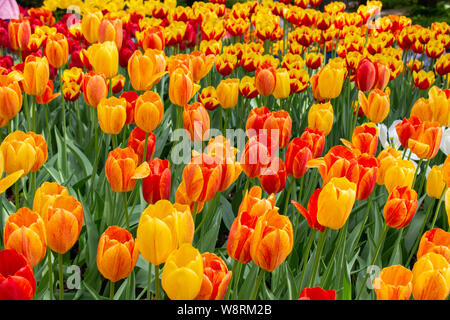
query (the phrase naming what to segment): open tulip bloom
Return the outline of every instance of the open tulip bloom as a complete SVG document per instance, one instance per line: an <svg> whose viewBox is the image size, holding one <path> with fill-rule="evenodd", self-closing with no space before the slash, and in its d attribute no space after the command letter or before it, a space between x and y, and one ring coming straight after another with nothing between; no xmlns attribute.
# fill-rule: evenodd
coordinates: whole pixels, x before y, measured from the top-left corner
<svg viewBox="0 0 450 320"><path fill-rule="evenodd" d="M447 300L450 292L450 25L437 21L423 27L404 15L383 15L383 1L371 1L350 9L345 2L313 0L250 1L227 3L223 0L177 5L176 1L66 1L46 0L40 8L20 8L20 19L0 20L0 191L3 197L0 219L0 299L161 300ZM59 10L71 10L77 5L77 14L60 15Z"/></svg>

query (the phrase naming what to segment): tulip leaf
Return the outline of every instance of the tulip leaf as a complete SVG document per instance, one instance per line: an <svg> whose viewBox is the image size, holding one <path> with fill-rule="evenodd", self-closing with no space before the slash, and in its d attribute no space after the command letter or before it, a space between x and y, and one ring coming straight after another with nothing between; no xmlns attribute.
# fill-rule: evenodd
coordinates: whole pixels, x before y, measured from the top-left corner
<svg viewBox="0 0 450 320"><path fill-rule="evenodd" d="M255 285L259 270L258 266L252 262L248 263L250 264L244 265L244 267L248 265L250 268L246 276L244 281L238 290L238 299L241 300L250 299L253 290Z"/></svg>
<svg viewBox="0 0 450 320"><path fill-rule="evenodd" d="M82 281L83 286L85 287L92 297L93 298L96 300L105 300L107 299L102 297L96 292L98 291L88 285L86 281Z"/></svg>
<svg viewBox="0 0 450 320"><path fill-rule="evenodd" d="M228 230L230 230L233 223L235 219L235 215L234 215L232 207L230 203L224 196L220 195L220 202L222 210L222 215L223 221Z"/></svg>

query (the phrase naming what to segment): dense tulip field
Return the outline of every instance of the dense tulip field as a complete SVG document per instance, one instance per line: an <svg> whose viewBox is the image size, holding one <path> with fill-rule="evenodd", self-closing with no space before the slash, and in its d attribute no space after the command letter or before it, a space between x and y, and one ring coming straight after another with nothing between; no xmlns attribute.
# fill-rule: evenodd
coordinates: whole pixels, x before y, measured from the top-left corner
<svg viewBox="0 0 450 320"><path fill-rule="evenodd" d="M450 25L436 21L429 27L414 25L409 17L383 14L381 1L367 1L352 12L342 1L321 5L321 0L249 1L226 6L226 1L196 2L190 7L177 6L176 1L110 0L45 0L41 8L20 8L20 19L0 20L0 193L0 299L71 300L168 300L446 300L450 292L450 122Z"/></svg>

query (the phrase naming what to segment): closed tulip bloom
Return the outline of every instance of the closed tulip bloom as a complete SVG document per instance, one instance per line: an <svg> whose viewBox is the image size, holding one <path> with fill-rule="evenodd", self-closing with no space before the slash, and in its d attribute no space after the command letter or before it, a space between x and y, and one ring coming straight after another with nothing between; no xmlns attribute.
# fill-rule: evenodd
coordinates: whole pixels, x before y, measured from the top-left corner
<svg viewBox="0 0 450 320"><path fill-rule="evenodd" d="M285 161L287 174L292 176L297 179L302 177L306 172L308 168L306 166L307 162L313 158L313 155L311 149L312 145L300 137L299 138L295 138L288 144L285 157Z"/></svg>
<svg viewBox="0 0 450 320"><path fill-rule="evenodd" d="M424 121L420 126L413 136L408 140L408 148L420 158L423 159L430 159L434 158L437 154L441 142L442 136L442 128L438 122L432 122Z"/></svg>
<svg viewBox="0 0 450 320"><path fill-rule="evenodd" d="M60 33L56 33L58 34L48 36L46 42L45 51L45 55L47 58L50 65L56 68L59 68L66 64L68 60L69 51L68 42L65 36Z"/></svg>
<svg viewBox="0 0 450 320"><path fill-rule="evenodd" d="M148 162L150 170L150 174L145 178L143 180L143 196L146 202L150 204L153 204L160 200L168 200L170 196L171 186L171 177L170 164L168 160L163 160L156 158Z"/></svg>
<svg viewBox="0 0 450 320"><path fill-rule="evenodd" d="M149 175L149 168L147 162L144 162L138 166L138 155L129 147L123 149L117 148L109 152L105 167L105 174L110 185L114 192L127 192L133 190L136 183L136 179L143 179Z"/></svg>
<svg viewBox="0 0 450 320"><path fill-rule="evenodd" d="M409 300L411 295L412 289L412 282L413 276L412 272L408 269L400 265L394 265L382 269L378 277L374 281L373 285L377 296L377 300Z"/></svg>
<svg viewBox="0 0 450 320"><path fill-rule="evenodd" d="M283 110L282 110L272 112L264 122L263 129L267 130L267 134L272 137L275 141L278 136L278 147L281 149L285 148L289 142L291 136L292 126L292 120L288 112Z"/></svg>
<svg viewBox="0 0 450 320"><path fill-rule="evenodd" d="M436 165L432 167L430 172L429 172L426 184L426 192L428 196L433 198L440 199L442 194L446 188L446 184L443 177L443 167L440 167Z"/></svg>
<svg viewBox="0 0 450 320"><path fill-rule="evenodd" d="M345 177L350 166L355 163L357 159L354 153L347 148L343 146L338 145L331 148L325 156L320 158L310 160L307 164L307 168L318 168L323 181L324 185L328 183L333 177Z"/></svg>
<svg viewBox="0 0 450 320"><path fill-rule="evenodd" d="M407 186L412 189L412 185L414 178L415 167L412 161L408 160L397 159L397 160L393 162L389 168L385 172L384 184L388 192L391 193L395 187L403 187Z"/></svg>
<svg viewBox="0 0 450 320"><path fill-rule="evenodd" d="M96 73L92 71L86 74L85 74L83 79L82 86L82 90L85 102L90 106L96 108L99 103L102 99L107 97L108 93L108 85L106 81L105 75Z"/></svg>
<svg viewBox="0 0 450 320"><path fill-rule="evenodd" d="M101 11L97 11L95 12L86 12L83 16L81 23L81 29L84 36L87 41L92 44L93 43L97 42L98 40L99 33L98 32L100 24L102 20L103 16Z"/></svg>
<svg viewBox="0 0 450 320"><path fill-rule="evenodd" d="M137 99L135 107L135 112L134 116L137 126L146 132L153 131L161 122L163 118L164 113L164 109L162 101L158 93L151 91L147 91Z"/></svg>
<svg viewBox="0 0 450 320"><path fill-rule="evenodd" d="M265 121L272 115L272 112L265 106L260 107L251 109L247 118L246 125L246 133L249 138L250 138L259 134L263 133L264 125Z"/></svg>
<svg viewBox="0 0 450 320"><path fill-rule="evenodd" d="M18 114L22 107L22 92L18 81L16 81L12 75L0 75L0 118L10 120L14 118Z"/></svg>
<svg viewBox="0 0 450 320"><path fill-rule="evenodd" d="M334 290L325 290L320 287L315 287L313 288L304 288L300 294L298 300L336 300L336 291Z"/></svg>
<svg viewBox="0 0 450 320"><path fill-rule="evenodd" d="M88 48L87 52L90 64L92 65L94 71L99 73L103 73L107 79L113 78L117 74L118 70L118 64L119 60L118 51L116 44L112 41L105 41L107 42L93 44Z"/></svg>
<svg viewBox="0 0 450 320"><path fill-rule="evenodd" d="M129 276L136 264L139 256L139 252L132 236L127 230L117 226L110 226L105 231L100 237L97 250L97 267L101 274L107 279L113 282L116 282Z"/></svg>
<svg viewBox="0 0 450 320"><path fill-rule="evenodd" d="M379 164L378 160L374 157L367 154L363 154L357 157L357 161L351 164L348 169L346 176L349 181L353 182L357 185L356 200L364 200L368 198L372 191L375 186L376 182L377 172Z"/></svg>
<svg viewBox="0 0 450 320"><path fill-rule="evenodd" d="M383 63L379 62L375 62L376 69L377 71L376 80L374 84L373 89L377 89L383 91L384 91L390 79L391 72L390 71L389 66Z"/></svg>
<svg viewBox="0 0 450 320"><path fill-rule="evenodd" d="M122 46L123 36L123 32L122 23L121 19L104 19L100 22L98 30L98 39L100 43L108 41L113 41L116 45L118 50L120 50Z"/></svg>
<svg viewBox="0 0 450 320"><path fill-rule="evenodd" d="M17 20L12 18L8 25L8 41L10 48L14 51L23 51L27 49L30 40L31 34L31 28L29 20L21 19Z"/></svg>
<svg viewBox="0 0 450 320"><path fill-rule="evenodd" d="M138 96L137 92L133 91L126 91L121 94L120 97L125 99L127 103L126 109L127 117L125 124L131 124L135 122L134 117L135 108L136 102L139 96Z"/></svg>
<svg viewBox="0 0 450 320"><path fill-rule="evenodd" d="M188 104L184 106L183 113L183 123L185 130L186 130L191 141L203 141L207 140L209 136L210 122L210 118L208 112L200 102L195 102L190 105Z"/></svg>
<svg viewBox="0 0 450 320"><path fill-rule="evenodd" d="M270 272L276 269L286 258L291 253L293 246L293 227L288 217L279 214L277 209L271 209L258 219L251 239L250 250L250 254L254 263L263 269Z"/></svg>
<svg viewBox="0 0 450 320"><path fill-rule="evenodd" d="M280 192L284 189L286 182L287 175L285 166L281 158L276 158L271 162L270 166L264 169L259 177L258 177L262 187L268 194L275 194Z"/></svg>
<svg viewBox="0 0 450 320"><path fill-rule="evenodd" d="M183 170L182 176L185 183L187 196L193 201L207 202L211 200L218 191L220 185L222 174L222 167L216 163L215 158L212 157L206 154L200 154L193 157Z"/></svg>
<svg viewBox="0 0 450 320"><path fill-rule="evenodd" d="M395 187L390 194L388 198L384 207L383 213L385 220L386 225L393 228L400 229L408 225L411 220L415 214L418 206L417 196L417 192L413 189L407 186L401 187Z"/></svg>
<svg viewBox="0 0 450 320"><path fill-rule="evenodd" d="M294 206L302 215L307 221L309 227L317 230L321 232L325 232L325 227L320 224L317 220L318 208L318 198L323 188L319 188L314 191L309 199L307 209L306 209L299 203L293 200L291 202Z"/></svg>
<svg viewBox="0 0 450 320"><path fill-rule="evenodd" d="M183 107L190 101L195 94L200 88L200 86L194 83L193 77L190 71L184 68L180 67L173 71L170 75L169 86L169 97L171 102L175 105Z"/></svg>
<svg viewBox="0 0 450 320"><path fill-rule="evenodd" d="M232 272L228 270L226 263L219 257L213 253L206 252L202 254L203 266L203 279L200 291L194 300L223 300L224 297L227 290L228 284L232 276Z"/></svg>
<svg viewBox="0 0 450 320"><path fill-rule="evenodd" d="M37 213L41 216L43 216L45 207L49 204L51 205L55 200L58 196L63 195L68 196L68 190L64 187L55 182L45 182L35 191L33 202L33 206L32 210Z"/></svg>
<svg viewBox="0 0 450 320"><path fill-rule="evenodd" d="M276 85L274 90L272 94L275 98L276 99L284 99L288 97L289 97L291 89L290 88L290 77L287 69L283 68L281 68L276 70Z"/></svg>
<svg viewBox="0 0 450 320"><path fill-rule="evenodd" d="M388 148L382 150L377 157L379 161L379 168L377 172L377 184L380 185L384 185L385 183L385 176L388 169L394 164L396 160L400 160L401 159L401 155L399 151L393 148L389 147L386 147Z"/></svg>
<svg viewBox="0 0 450 320"><path fill-rule="evenodd" d="M41 96L45 91L49 78L49 67L48 62L46 57L41 58L33 55L30 55L25 59L23 75L24 79L22 80L23 90L27 94L35 96Z"/></svg>
<svg viewBox="0 0 450 320"><path fill-rule="evenodd" d="M145 145L146 132L136 126L131 132L129 136L128 143L128 147L132 148L134 152L138 155L138 161L139 163L143 162L143 156ZM147 153L145 161L150 161L154 154L155 150L155 135L153 132L149 132L149 135L147 141Z"/></svg>
<svg viewBox="0 0 450 320"><path fill-rule="evenodd" d="M375 64L368 58L364 58L360 61L356 70L356 74L355 85L358 89L364 92L371 91L374 86L376 79L377 74L377 70Z"/></svg>
<svg viewBox="0 0 450 320"><path fill-rule="evenodd" d="M216 90L217 97L222 108L227 109L236 107L238 101L239 91L239 79L231 78L221 80L221 81L217 87Z"/></svg>
<svg viewBox="0 0 450 320"><path fill-rule="evenodd" d="M126 100L123 98L117 98L113 96L109 98L103 98L99 103L97 107L97 113L100 127L102 131L108 134L119 134L125 124L126 118Z"/></svg>
<svg viewBox="0 0 450 320"><path fill-rule="evenodd" d="M339 60L333 61L329 60L331 61L326 65L319 71L318 78L317 86L319 91L319 96L325 99L333 99L339 96L341 92L344 80L347 72L345 66L344 68L344 63L340 63Z"/></svg>
<svg viewBox="0 0 450 320"><path fill-rule="evenodd" d="M48 158L48 151L46 142L44 137L41 135L30 131L26 134L31 137L34 141L36 156L34 164L32 168L31 169L32 172L35 172L40 169L47 160Z"/></svg>
<svg viewBox="0 0 450 320"><path fill-rule="evenodd" d="M15 131L7 136L0 145L0 149L3 155L4 163L4 170L8 175L20 170L23 171L22 177L28 174L28 173L33 167L37 158L35 141L33 137L21 131Z"/></svg>
<svg viewBox="0 0 450 320"><path fill-rule="evenodd" d="M128 61L128 73L133 89L140 91L151 90L154 84L158 82L165 73L166 65L165 57L162 51L148 49L143 53L139 50L134 51Z"/></svg>
<svg viewBox="0 0 450 320"><path fill-rule="evenodd" d="M419 259L424 255L430 252L433 252L442 255L450 264L450 232L447 232L439 228L435 228L428 231L423 234L421 238L417 252L417 259Z"/></svg>
<svg viewBox="0 0 450 320"><path fill-rule="evenodd" d="M255 85L257 90L261 95L265 97L273 93L276 87L277 79L275 68L269 63L262 63L257 69L255 75Z"/></svg>
<svg viewBox="0 0 450 320"><path fill-rule="evenodd" d="M138 42L139 46L145 50L149 49L164 50L165 46L165 42L166 42L164 34L164 28L160 26L153 26L147 28L141 32L136 32L136 38Z"/></svg>
<svg viewBox="0 0 450 320"><path fill-rule="evenodd" d="M367 123L356 127L353 132L352 137L351 150L358 150L362 154L366 153L370 155L375 156L377 150L378 144L378 129L374 123ZM347 146L349 144L343 143Z"/></svg>
<svg viewBox="0 0 450 320"><path fill-rule="evenodd" d="M387 93L377 89L373 89L375 90L370 91L368 99L362 91L359 91L358 98L359 103L362 110L368 119L374 123L378 123L383 122L389 113L390 109L390 101L389 96L390 92L389 89L386 89Z"/></svg>
<svg viewBox="0 0 450 320"><path fill-rule="evenodd" d="M317 129L324 133L326 137L331 131L333 125L334 117L334 113L332 105L329 102L321 104L316 104L312 105L308 113L308 127L313 129Z"/></svg>
<svg viewBox="0 0 450 320"><path fill-rule="evenodd" d="M58 253L63 254L70 250L77 241L82 228L83 216L83 209L81 203L72 196L67 196L63 195L57 197L53 203L47 203L47 205L44 209L43 218L45 225L48 246L54 251Z"/></svg>
<svg viewBox="0 0 450 320"><path fill-rule="evenodd" d="M213 65L215 60L215 56L211 54L207 55L204 53L200 51L194 51L190 53L190 56L192 61L193 69L193 78L194 82L199 83L201 79L205 77L210 71Z"/></svg>
<svg viewBox="0 0 450 320"><path fill-rule="evenodd" d="M185 243L178 249L173 251L168 257L163 269L162 278L162 286L165 292L171 300L193 300L200 292L203 280L203 261L200 252L191 245L192 244Z"/></svg>
<svg viewBox="0 0 450 320"><path fill-rule="evenodd" d="M36 283L32 268L29 263L26 257L12 249L0 250L0 300L32 300L36 290Z"/></svg>
<svg viewBox="0 0 450 320"><path fill-rule="evenodd" d="M4 241L6 249L12 249L24 255L27 259L32 267L35 267L45 256L47 245L45 227L44 222L38 213L34 212L24 206L15 213L11 214L6 221L4 232Z"/></svg>
<svg viewBox="0 0 450 320"><path fill-rule="evenodd" d="M325 142L325 136L321 130L315 129L307 127L306 127L304 131L300 137L303 140L309 143L311 147L312 157L313 159L321 156L324 148Z"/></svg>
<svg viewBox="0 0 450 320"><path fill-rule="evenodd" d="M412 271L413 275L413 296L415 300L446 300L450 291L450 266L448 261L441 255L433 252L429 252L418 259L414 266Z"/></svg>
<svg viewBox="0 0 450 320"><path fill-rule="evenodd" d="M274 151L278 146L278 141L273 141L270 136L264 134L260 134L250 138L246 144L242 153L240 162L242 169L249 178L254 178L260 176L263 170L269 166L273 160L274 156Z"/></svg>

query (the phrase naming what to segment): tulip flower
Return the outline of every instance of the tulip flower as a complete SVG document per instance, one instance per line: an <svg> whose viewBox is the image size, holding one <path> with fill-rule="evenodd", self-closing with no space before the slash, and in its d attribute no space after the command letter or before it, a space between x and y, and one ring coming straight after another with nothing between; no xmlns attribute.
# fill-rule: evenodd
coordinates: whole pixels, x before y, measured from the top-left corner
<svg viewBox="0 0 450 320"><path fill-rule="evenodd" d="M287 69L283 68L281 68L276 70L276 85L274 90L272 93L275 99L284 99L288 97L289 97L291 91L290 84L290 76Z"/></svg>
<svg viewBox="0 0 450 320"><path fill-rule="evenodd" d="M168 160L163 160L156 158L148 161L150 173L147 177L143 179L142 193L145 200L148 204L153 204L160 200L168 200L170 196L171 186L171 177L170 164Z"/></svg>
<svg viewBox="0 0 450 320"><path fill-rule="evenodd" d="M324 59L322 54L320 53L310 52L306 54L305 62L306 66L310 69L314 70L319 68L322 64Z"/></svg>
<svg viewBox="0 0 450 320"><path fill-rule="evenodd" d="M65 195L63 196L68 196L68 190L64 187L55 182L49 182L45 181L47 182L42 183L40 187L35 191L33 202L33 206L32 208L33 212L37 212L43 218L44 211L46 206L52 204L58 196Z"/></svg>
<svg viewBox="0 0 450 320"><path fill-rule="evenodd" d="M376 79L377 74L376 72L377 70L375 64L368 58L364 58L360 61L356 71L356 75L355 86L360 90L364 92L371 91L374 86Z"/></svg>
<svg viewBox="0 0 450 320"><path fill-rule="evenodd" d="M32 136L21 131L15 131L7 136L0 145L0 149L4 160L4 169L7 175L11 175L20 170L22 171L22 177L28 174L32 169L37 159L36 143Z"/></svg>
<svg viewBox="0 0 450 320"><path fill-rule="evenodd" d="M138 95L135 91L126 91L128 92L123 92L120 96L120 98L124 98L126 100L127 104L126 108L127 118L125 124L131 124L135 122L134 118L135 106L137 100L139 96Z"/></svg>
<svg viewBox="0 0 450 320"><path fill-rule="evenodd" d="M429 252L421 257L414 265L412 272L413 274L413 287L412 292L415 300L446 300L450 291L450 266L448 261L441 255L433 252Z"/></svg>
<svg viewBox="0 0 450 320"><path fill-rule="evenodd" d="M165 57L162 51L148 49L143 53L139 50L134 51L128 61L128 72L133 90L142 91L151 90L154 84L156 83L165 75L166 63Z"/></svg>
<svg viewBox="0 0 450 320"><path fill-rule="evenodd" d="M101 11L97 11L95 12L86 12L83 16L81 23L81 29L84 36L87 41L92 44L93 43L97 42L98 40L99 33L98 32L100 24L102 20L103 16Z"/></svg>
<svg viewBox="0 0 450 320"><path fill-rule="evenodd" d="M217 97L221 106L225 109L233 108L237 105L239 92L239 79L229 78L221 81L217 87L216 90Z"/></svg>
<svg viewBox="0 0 450 320"><path fill-rule="evenodd" d="M34 212L24 206L15 213L11 214L6 221L4 236L5 249L12 249L25 256L33 268L45 257L47 242L44 222L38 213Z"/></svg>
<svg viewBox="0 0 450 320"><path fill-rule="evenodd" d="M12 19L8 25L8 31L7 33L8 37L8 41L10 48L14 51L23 51L27 49L30 40L31 32L32 34L29 20L21 19L15 20L17 19Z"/></svg>
<svg viewBox="0 0 450 320"><path fill-rule="evenodd" d="M163 269L162 280L162 286L170 300L193 300L200 292L203 280L203 261L200 252L189 244L185 243L171 253L167 259Z"/></svg>
<svg viewBox="0 0 450 320"><path fill-rule="evenodd" d="M340 178L334 177L327 183L323 187L318 197L317 204L317 222L325 227L333 229L339 229L343 227L349 216L354 204L356 196L356 184L343 177Z"/></svg>
<svg viewBox="0 0 450 320"><path fill-rule="evenodd" d="M256 97L259 94L256 88L255 83L254 77L245 76L240 80L239 89L239 93L244 97L248 99L252 99Z"/></svg>
<svg viewBox="0 0 450 320"><path fill-rule="evenodd" d="M326 137L331 131L333 125L334 117L334 113L332 105L329 102L321 104L316 104L312 105L308 113L308 127L313 129L317 129L324 133Z"/></svg>
<svg viewBox="0 0 450 320"><path fill-rule="evenodd" d="M253 138L252 137L257 135L263 133L264 125L265 121L272 115L272 112L265 106L261 106L263 107L255 108L251 109L247 118L246 125L246 133L249 138Z"/></svg>
<svg viewBox="0 0 450 320"><path fill-rule="evenodd" d="M147 91L136 100L134 118L137 126L147 133L154 130L161 122L163 118L164 113L164 109L162 101L158 93L151 91Z"/></svg>
<svg viewBox="0 0 450 320"><path fill-rule="evenodd" d="M108 41L113 41L116 45L117 49L120 50L122 46L123 35L122 20L118 19L103 19L100 23L98 29L98 39L100 43Z"/></svg>
<svg viewBox="0 0 450 320"><path fill-rule="evenodd" d="M146 132L139 128L140 127L135 127L131 132L129 136L128 142L128 146L138 155L138 161L140 164L143 160L143 155L145 147ZM145 161L150 161L154 154L155 150L155 135L153 132L149 132L149 135L147 141L147 150L146 148L147 153Z"/></svg>
<svg viewBox="0 0 450 320"><path fill-rule="evenodd" d="M208 139L210 126L210 118L208 113L204 106L199 102L195 102L190 105L188 104L184 106L183 113L183 123L185 130L186 130L191 141L204 141Z"/></svg>
<svg viewBox="0 0 450 320"><path fill-rule="evenodd" d="M166 39L165 41L164 31L163 27L159 26L153 26L145 29L141 32L136 32L136 38L138 42L139 46L145 50L149 49L164 50Z"/></svg>
<svg viewBox="0 0 450 320"><path fill-rule="evenodd" d="M108 93L108 85L105 77L103 74L99 74L91 71L84 75L82 86L82 90L85 102L90 106L96 108L99 103L102 99L107 97Z"/></svg>
<svg viewBox="0 0 450 320"><path fill-rule="evenodd" d="M14 118L18 114L22 107L22 92L18 81L15 80L13 74L6 75L0 75L0 102L1 100L0 109L0 118L10 120Z"/></svg>
<svg viewBox="0 0 450 320"><path fill-rule="evenodd" d="M83 216L83 209L81 203L72 196L61 195L56 197L56 199L52 202L47 202L42 215L45 225L48 246L54 251L58 253L63 254L70 250L77 241L82 228Z"/></svg>
<svg viewBox="0 0 450 320"><path fill-rule="evenodd" d="M255 75L255 85L258 92L264 97L268 96L273 93L276 87L277 79L276 72L273 66L269 63L262 63L257 69Z"/></svg>
<svg viewBox="0 0 450 320"><path fill-rule="evenodd" d="M250 138L246 144L242 153L240 162L242 169L249 178L254 178L260 176L263 170L269 166L273 160L274 156L274 150L278 147L277 145L278 141L273 141L271 137L267 135L263 134L259 134Z"/></svg>
<svg viewBox="0 0 450 320"><path fill-rule="evenodd" d="M202 89L202 90L198 95L198 101L203 104L203 105L207 110L212 111L216 109L219 106L220 102L218 99L215 87L211 86Z"/></svg>
<svg viewBox="0 0 450 320"><path fill-rule="evenodd" d="M299 203L293 200L291 202L294 206L303 216L307 221L308 225L312 228L317 230L321 232L325 232L325 227L320 224L317 220L318 208L318 199L319 195L322 190L321 188L314 190L308 202L308 206L306 210L300 203Z"/></svg>
<svg viewBox="0 0 450 320"><path fill-rule="evenodd" d="M375 90L370 91L368 99L362 91L359 91L358 98L359 103L362 110L368 119L374 123L378 123L383 122L389 113L390 107L390 100L389 98L390 90L386 88L386 92L377 89L373 89Z"/></svg>
<svg viewBox="0 0 450 320"><path fill-rule="evenodd" d="M270 166L264 169L261 174L258 178L260 182L263 189L269 194L275 194L280 192L284 189L286 182L287 175L285 166L281 158L276 158L271 162Z"/></svg>
<svg viewBox="0 0 450 320"><path fill-rule="evenodd" d="M41 96L44 94L49 78L49 67L48 63L47 58L41 58L31 55L25 59L22 84L24 92L30 95L37 96Z"/></svg>
<svg viewBox="0 0 450 320"><path fill-rule="evenodd" d="M398 186L393 189L388 198L384 207L383 213L385 220L386 225L393 228L399 229L403 228L408 225L411 220L415 214L418 206L417 193L415 190L407 186L400 187Z"/></svg>
<svg viewBox="0 0 450 320"><path fill-rule="evenodd" d="M56 68L59 68L66 64L68 60L69 50L68 46L68 42L65 36L61 33L57 33L57 34L49 36L46 41L45 54L47 58L50 65Z"/></svg>
<svg viewBox="0 0 450 320"><path fill-rule="evenodd" d="M342 138L341 140L344 144L354 151L357 150L362 154L366 153L370 155L375 156L377 150L378 144L378 129L374 123L369 122L355 128L352 135L352 144Z"/></svg>
<svg viewBox="0 0 450 320"><path fill-rule="evenodd" d="M94 71L99 73L103 73L107 79L111 79L117 74L118 70L118 64L119 60L118 55L118 50L115 42L111 41L105 41L107 42L93 44L88 48L87 53L89 62L92 66Z"/></svg>
<svg viewBox="0 0 450 320"><path fill-rule="evenodd" d="M36 283L32 268L26 258L22 254L10 249L0 250L0 300L32 300L36 290Z"/></svg>
<svg viewBox="0 0 450 320"><path fill-rule="evenodd" d="M293 227L288 217L280 215L277 209L271 209L258 219L252 235L250 247L250 254L252 259L256 265L265 270L270 272L276 269L286 258L292 250L293 246Z"/></svg>
<svg viewBox="0 0 450 320"><path fill-rule="evenodd" d="M232 272L228 270L227 266L223 260L214 253L206 252L202 254L203 266L203 279L200 291L194 300L223 300L227 289L228 284L232 276Z"/></svg>
<svg viewBox="0 0 450 320"><path fill-rule="evenodd" d="M407 187L412 188L412 184L414 179L415 167L412 161L406 160L396 159L385 172L384 184L389 193L393 191L395 187Z"/></svg>
<svg viewBox="0 0 450 320"><path fill-rule="evenodd" d="M413 275L411 271L400 265L394 265L382 269L378 277L374 281L373 285L377 296L377 300L409 300L411 295L412 289L412 283Z"/></svg>
<svg viewBox="0 0 450 320"><path fill-rule="evenodd" d="M329 99L333 99L339 96L341 92L343 83L347 72L344 67L344 63L342 63L338 60L330 60L320 71L311 78L311 83L313 87L314 97L318 100Z"/></svg>
<svg viewBox="0 0 450 320"><path fill-rule="evenodd" d="M194 83L193 77L190 71L183 68L179 67L170 74L169 89L169 97L171 102L175 105L183 107L190 101L195 94L200 88L200 86Z"/></svg>
<svg viewBox="0 0 450 320"><path fill-rule="evenodd" d="M325 290L320 287L315 287L313 288L304 288L300 294L298 300L336 300L336 291L334 290Z"/></svg>
<svg viewBox="0 0 450 320"><path fill-rule="evenodd" d="M429 172L426 184L426 192L429 197L433 198L440 199L442 194L445 190L446 188L446 184L443 177L443 167L433 166L430 172Z"/></svg>
<svg viewBox="0 0 450 320"><path fill-rule="evenodd" d="M377 159L367 154L363 154L357 157L357 162L351 163L348 169L346 176L349 181L353 182L357 185L356 200L364 200L368 198L376 184L376 180L379 163Z"/></svg>
<svg viewBox="0 0 450 320"><path fill-rule="evenodd" d="M313 155L311 149L312 146L309 141L302 139L301 137L295 138L289 143L286 151L285 162L286 166L287 174L292 176L297 179L302 177L306 172L308 168L306 166L307 162L313 158Z"/></svg>
<svg viewBox="0 0 450 320"><path fill-rule="evenodd" d="M108 134L118 134L121 132L126 120L126 107L127 101L123 98L117 98L113 96L113 97L101 99L97 107L97 113L100 127L102 131Z"/></svg>
<svg viewBox="0 0 450 320"><path fill-rule="evenodd" d="M417 252L417 259L419 259L426 254L430 252L436 253L442 255L450 264L450 233L443 230L439 228L435 228L428 231L423 234L421 238Z"/></svg>
<svg viewBox="0 0 450 320"><path fill-rule="evenodd" d="M109 84L112 88L111 89L113 94L117 94L117 93L121 92L124 87L125 83L125 78L122 74L118 74L111 79L110 80Z"/></svg>
<svg viewBox="0 0 450 320"><path fill-rule="evenodd" d="M182 180L178 187L176 191L175 198L175 202L180 204L189 206L189 209L193 212L194 212L194 208L196 213L200 213L203 209L204 205L204 202L196 201L192 200L188 195L186 189L187 191L186 185L184 180Z"/></svg>
<svg viewBox="0 0 450 320"><path fill-rule="evenodd" d="M133 190L136 183L136 179L143 179L149 175L149 167L147 161L138 166L138 155L129 147L123 149L117 148L109 152L105 167L105 174L111 187L114 192L127 192Z"/></svg>
<svg viewBox="0 0 450 320"><path fill-rule="evenodd" d="M139 256L139 252L132 236L127 230L117 226L109 226L100 237L97 250L97 267L101 274L107 279L113 282L116 282L129 276L136 264Z"/></svg>
<svg viewBox="0 0 450 320"><path fill-rule="evenodd" d="M221 74L224 78L225 77L231 74L233 70L237 67L237 58L235 55L231 54L223 53L224 54L216 55L215 60L215 64L217 72ZM205 52L206 54L210 54L209 52Z"/></svg>
<svg viewBox="0 0 450 320"><path fill-rule="evenodd" d="M60 96L61 93L55 93L53 92L54 88L54 85L52 80L48 80L48 82L45 90L43 95L41 96L36 96L36 102L39 104L47 104L52 101L59 96Z"/></svg>
<svg viewBox="0 0 450 320"><path fill-rule="evenodd" d="M292 126L292 120L288 112L283 110L279 110L271 113L264 122L263 129L267 130L267 134L273 138L275 138L278 136L279 141L278 142L279 148L282 149L286 147L289 142L291 136Z"/></svg>
<svg viewBox="0 0 450 320"><path fill-rule="evenodd" d="M312 153L312 157L313 159L321 156L324 148L325 142L325 136L321 130L315 129L307 127L306 127L300 138L305 141L310 145L310 148Z"/></svg>
<svg viewBox="0 0 450 320"><path fill-rule="evenodd" d="M432 122L424 121L420 126L416 132L408 139L408 148L420 158L423 159L430 159L434 158L439 150L440 145L442 136L442 127L436 122Z"/></svg>
<svg viewBox="0 0 450 320"><path fill-rule="evenodd" d="M207 55L200 51L194 51L190 53L190 54L193 66L193 79L195 83L197 83L209 73L214 63L215 58L213 54Z"/></svg>

